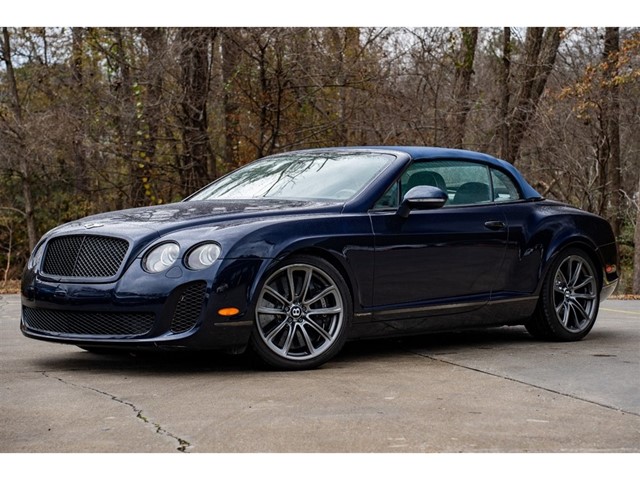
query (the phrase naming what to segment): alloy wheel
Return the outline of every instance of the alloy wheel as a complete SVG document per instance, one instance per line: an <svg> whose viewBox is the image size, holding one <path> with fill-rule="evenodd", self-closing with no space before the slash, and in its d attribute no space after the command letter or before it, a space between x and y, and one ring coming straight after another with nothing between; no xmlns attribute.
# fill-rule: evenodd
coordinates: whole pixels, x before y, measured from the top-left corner
<svg viewBox="0 0 640 480"><path fill-rule="evenodd" d="M591 266L579 255L570 255L561 262L556 271L553 283L553 306L557 317L561 325L567 330L574 333L578 333L589 327L597 312L597 281Z"/></svg>
<svg viewBox="0 0 640 480"><path fill-rule="evenodd" d="M298 361L312 360L327 351L336 341L341 332L344 319L344 302L336 282L320 268L310 264L296 263L282 267L272 274L263 285L256 306L256 322L257 330L264 343L270 350L283 359Z"/></svg>

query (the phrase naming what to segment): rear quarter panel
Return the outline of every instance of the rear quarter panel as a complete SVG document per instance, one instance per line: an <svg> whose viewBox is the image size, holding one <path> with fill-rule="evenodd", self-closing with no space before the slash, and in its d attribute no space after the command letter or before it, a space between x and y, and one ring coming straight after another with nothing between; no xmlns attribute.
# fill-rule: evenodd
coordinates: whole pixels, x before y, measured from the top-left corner
<svg viewBox="0 0 640 480"><path fill-rule="evenodd" d="M496 287L497 292L511 292L515 294L539 294L544 278L551 262L561 251L570 246L582 248L591 258L596 265L601 285L617 280L617 272L608 275L604 271L604 264L618 264L617 251L614 235L607 221L598 216L567 205L552 201L541 201L504 205L509 231L508 245L504 265L503 284Z"/></svg>

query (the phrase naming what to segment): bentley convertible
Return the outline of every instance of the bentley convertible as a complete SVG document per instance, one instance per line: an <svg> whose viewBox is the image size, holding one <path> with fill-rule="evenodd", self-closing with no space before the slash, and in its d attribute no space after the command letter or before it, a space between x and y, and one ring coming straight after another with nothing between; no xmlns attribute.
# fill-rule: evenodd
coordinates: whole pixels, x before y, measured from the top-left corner
<svg viewBox="0 0 640 480"><path fill-rule="evenodd" d="M179 203L99 214L59 226L43 236L31 255L22 280L22 332L29 338L73 344L88 350L156 348L251 350L267 365L281 369L315 368L336 355L347 340L488 326L523 325L536 338L570 342L584 337L594 327L600 302L610 296L618 281L618 251L610 225L602 218L567 205L542 198L510 163L474 152L424 147L366 147L304 150L262 158L224 176Z"/></svg>

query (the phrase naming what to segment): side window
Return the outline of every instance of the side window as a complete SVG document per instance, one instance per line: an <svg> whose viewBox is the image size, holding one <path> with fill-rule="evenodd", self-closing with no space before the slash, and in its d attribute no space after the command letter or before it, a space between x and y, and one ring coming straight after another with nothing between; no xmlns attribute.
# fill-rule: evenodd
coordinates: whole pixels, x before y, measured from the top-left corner
<svg viewBox="0 0 640 480"><path fill-rule="evenodd" d="M438 187L447 193L449 197L445 207L449 206L488 203L492 201L490 176L488 166L462 160L436 160L425 162L417 162L410 166L401 178L401 197L405 195L408 190L419 185L426 185Z"/></svg>
<svg viewBox="0 0 640 480"><path fill-rule="evenodd" d="M514 183L508 175L498 170L491 169L491 173L494 191L494 202L506 202L519 200L522 198L518 189Z"/></svg>
<svg viewBox="0 0 640 480"><path fill-rule="evenodd" d="M461 160L435 160L412 163L403 174L399 182L394 182L374 205L374 209L382 209L397 208L401 200L408 191L416 186L435 186L446 192L450 198L444 206L470 205L487 203L516 201L522 198L520 192L511 178L503 172L478 163Z"/></svg>

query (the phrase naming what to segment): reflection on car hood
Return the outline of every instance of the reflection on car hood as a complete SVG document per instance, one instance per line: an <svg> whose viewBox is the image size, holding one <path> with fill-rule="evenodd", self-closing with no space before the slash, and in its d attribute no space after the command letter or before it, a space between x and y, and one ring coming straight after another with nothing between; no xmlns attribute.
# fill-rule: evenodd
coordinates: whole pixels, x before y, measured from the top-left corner
<svg viewBox="0 0 640 480"><path fill-rule="evenodd" d="M161 235L178 229L209 224L222 224L227 221L233 221L278 215L294 215L341 211L343 205L338 203L288 200L259 199L261 200L233 200L191 201L155 206L137 208L110 212L90 216L66 224L55 229L57 234L67 231L79 229L97 234L109 232L118 233L114 229L123 230L122 233L135 234L136 230L147 233L152 230Z"/></svg>

